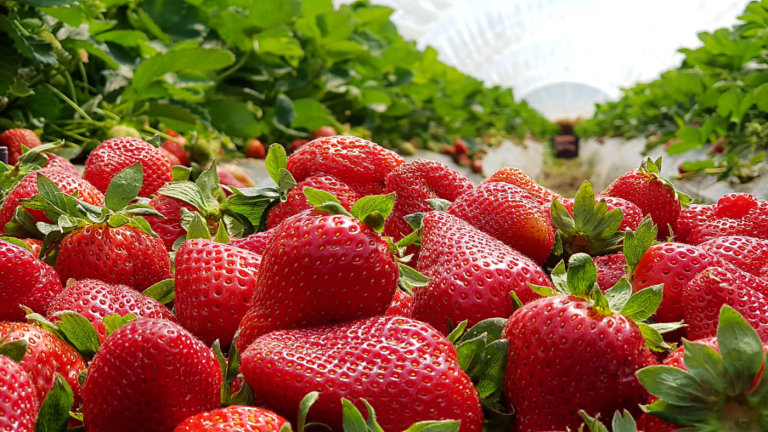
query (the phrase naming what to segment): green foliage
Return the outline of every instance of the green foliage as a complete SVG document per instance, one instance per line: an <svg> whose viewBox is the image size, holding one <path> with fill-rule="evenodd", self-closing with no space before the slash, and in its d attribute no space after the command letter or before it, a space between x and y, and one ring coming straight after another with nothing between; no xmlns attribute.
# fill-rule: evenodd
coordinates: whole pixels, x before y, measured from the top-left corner
<svg viewBox="0 0 768 432"><path fill-rule="evenodd" d="M768 43L765 33L768 28L768 2L751 2L740 19L743 23L731 29L721 29L711 33L703 32L698 35L704 46L696 49L680 49L686 57L680 68L662 74L659 79L624 90L624 95L619 101L598 105L595 117L577 126L577 133L584 136L619 136L628 138L647 137L647 148L668 143L667 154L680 154L695 149L707 149L707 159L685 162L683 178L702 174L712 174L735 183L748 181L756 177L764 166L765 152L768 145L768 74L766 70Z"/></svg>
<svg viewBox="0 0 768 432"><path fill-rule="evenodd" d="M5 3L7 11L0 15L0 128L25 127L41 132L43 139L64 138L69 145L59 151L70 157L91 149L107 136L112 127L124 125L148 137L170 128L187 137L193 159L204 164L221 149L235 155L251 138L284 143L310 136L310 131L329 124L339 132L366 137L392 149L408 141L435 148L460 136L495 138L530 134L545 138L557 129L527 104L515 102L511 88L490 87L438 61L435 49L418 50L414 44L403 39L389 18L393 10L361 1L334 10L331 0L258 0L244 1L202 0L88 0L75 3L68 0L18 0Z"/></svg>

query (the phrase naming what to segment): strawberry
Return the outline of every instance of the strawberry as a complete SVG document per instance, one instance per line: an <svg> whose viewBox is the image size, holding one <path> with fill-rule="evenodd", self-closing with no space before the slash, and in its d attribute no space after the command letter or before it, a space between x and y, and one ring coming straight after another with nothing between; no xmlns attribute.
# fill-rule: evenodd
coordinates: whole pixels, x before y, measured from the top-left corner
<svg viewBox="0 0 768 432"><path fill-rule="evenodd" d="M250 158L262 159L266 159L266 150L263 143L260 141L255 139L251 139L248 143L245 150L245 155Z"/></svg>
<svg viewBox="0 0 768 432"><path fill-rule="evenodd" d="M269 230L254 234L238 239L232 239L229 244L236 247L250 251L259 255L263 255L270 237L273 234L274 230Z"/></svg>
<svg viewBox="0 0 768 432"><path fill-rule="evenodd" d="M386 178L386 184L385 193L396 193L395 207L392 214L387 220L384 233L398 241L412 232L413 230L403 217L418 212L429 212L431 208L426 200L438 198L453 202L464 193L474 188L470 180L442 163L420 159L412 162L401 165L391 172Z"/></svg>
<svg viewBox="0 0 768 432"><path fill-rule="evenodd" d="M548 297L531 302L516 310L505 325L502 337L510 341L504 381L505 398L517 412L514 431L562 430L567 427L576 429L581 422L579 411L583 410L605 417L618 410L626 409L639 416L637 404L647 399L648 395L634 376L636 370L657 363L648 346L658 350L669 347L654 343L654 338L644 339L644 334L655 333L657 338L662 339L654 328L641 322L651 316L662 295L662 286L652 287L630 297L631 288L625 278L605 295L596 287L595 269L591 258L584 253L571 256L567 275L562 261L553 272L555 289L533 286L539 293Z"/></svg>
<svg viewBox="0 0 768 432"><path fill-rule="evenodd" d="M604 292L614 286L622 277L626 276L626 270L627 264L623 252L614 254L601 256L593 258L597 273L597 283L601 290Z"/></svg>
<svg viewBox="0 0 768 432"><path fill-rule="evenodd" d="M342 430L342 398L346 398L359 408L364 407L362 399L377 409L376 418L384 432L402 431L416 421L448 419L461 421L460 432L479 431L483 428L483 415L478 394L468 376L460 369L456 352L449 341L429 326L408 318L378 316L345 323L312 328L277 331L258 338L242 355L241 368L247 382L257 396L261 398L279 414L286 418L295 418L303 395L310 391L319 391L319 397L308 417L309 421L326 423L332 430Z"/></svg>
<svg viewBox="0 0 768 432"><path fill-rule="evenodd" d="M327 192L338 198L341 204L346 210L350 209L354 202L360 199L360 195L354 190L341 181L329 176L312 176L300 182L294 187L289 190L285 201L279 203L270 209L267 215L266 225L268 229L274 228L286 219L307 210L313 209L304 194L304 188L309 187Z"/></svg>
<svg viewBox="0 0 768 432"><path fill-rule="evenodd" d="M0 338L7 337L6 342L25 340L27 345L26 352L23 359L19 364L20 368L28 375L35 386L38 401L43 401L53 386L57 374L62 376L72 390L74 397L74 407L79 406L81 389L77 376L86 369L86 363L82 356L72 347L48 331L36 326L20 323L6 322L8 323L0 323Z"/></svg>
<svg viewBox="0 0 768 432"><path fill-rule="evenodd" d="M27 129L18 128L16 129L9 129L0 134L0 146L6 147L8 150L8 165L14 165L18 162L19 158L22 154L22 145L30 149L41 145L41 142L38 136L32 131Z"/></svg>
<svg viewBox="0 0 768 432"><path fill-rule="evenodd" d="M764 345L746 320L730 307L724 306L721 311L717 333L717 347L709 340L702 343L683 341L682 357L683 363L679 365L680 351L672 356L665 365L648 367L637 372L638 379L654 398L642 409L649 414L646 422L647 432L659 432L679 429L655 420L654 416L676 425L682 430L747 431L764 431L768 415L764 398L768 388L768 381L764 380L765 353L768 347Z"/></svg>
<svg viewBox="0 0 768 432"><path fill-rule="evenodd" d="M457 139L454 144L454 149L455 147L456 154L462 155L466 155L469 151L468 145L465 141L461 139Z"/></svg>
<svg viewBox="0 0 768 432"><path fill-rule="evenodd" d="M251 301L257 281L261 259L259 255L233 246L202 239L188 240L178 249L175 260L176 271L175 288L175 308L179 323L209 346L218 339L224 347L230 345L241 320L251 305Z"/></svg>
<svg viewBox="0 0 768 432"><path fill-rule="evenodd" d="M290 423L280 416L271 411L255 407L237 406L231 406L209 412L197 414L190 417L176 427L173 432L229 432L233 431L242 432L274 432L283 431L284 426L290 432Z"/></svg>
<svg viewBox="0 0 768 432"><path fill-rule="evenodd" d="M186 138L179 135L170 129L165 132L171 136L177 139L177 141L169 140L164 141L161 147L163 149L177 158L181 165L186 166L190 166L189 152L185 151L185 146L188 144Z"/></svg>
<svg viewBox="0 0 768 432"><path fill-rule="evenodd" d="M543 264L555 243L555 230L544 208L526 192L518 187L505 183L496 182L483 184L461 195L447 210L449 214L459 217L479 229L496 238L527 256L538 264Z"/></svg>
<svg viewBox="0 0 768 432"><path fill-rule="evenodd" d="M227 186L231 186L239 188L243 188L247 186L235 177L232 173L223 167L219 165L216 169L219 178L220 184Z"/></svg>
<svg viewBox="0 0 768 432"><path fill-rule="evenodd" d="M153 232L159 236L168 251L173 250L174 243L181 237L186 235L186 231L181 223L184 208L191 212L198 212L196 207L180 199L171 197L163 194L161 188L160 194L149 201L149 205L163 216L148 216L145 218L151 227Z"/></svg>
<svg viewBox="0 0 768 432"><path fill-rule="evenodd" d="M318 129L314 131L313 131L311 135L312 139L315 139L323 137L329 137L336 136L337 134L335 130L332 126L323 126Z"/></svg>
<svg viewBox="0 0 768 432"><path fill-rule="evenodd" d="M287 220L275 228L264 254L252 302L252 308L240 324L242 331L237 342L241 352L259 335L271 330L306 327L351 320L385 313L393 298L398 283L399 265L393 258L388 242L379 235L384 226L384 219L391 211L394 199L393 195L365 197L352 206L351 214L343 209L338 200L329 193L306 188L305 193L309 202L315 206L338 214L332 214L317 210L308 211Z"/></svg>
<svg viewBox="0 0 768 432"><path fill-rule="evenodd" d="M427 286L414 288L413 318L426 322L445 334L449 333L450 329L461 321L467 320L470 327L485 319L510 316L514 310L514 301L510 294L515 293L524 304L540 297L528 287L528 283L551 286L547 276L533 261L496 239L458 218L442 212L430 212L423 217L421 248L417 270L431 279Z"/></svg>
<svg viewBox="0 0 768 432"><path fill-rule="evenodd" d="M768 241L749 237L737 236L715 238L699 245L702 249L747 272L756 276L760 276L763 270L768 264Z"/></svg>
<svg viewBox="0 0 768 432"><path fill-rule="evenodd" d="M371 142L360 138L347 136L336 136L319 138L306 144L292 154L287 163L287 169L298 182L312 176L323 175L330 175L353 188L362 196L374 194L381 194L385 188L385 178L394 169L405 162L402 157Z"/></svg>
<svg viewBox="0 0 768 432"><path fill-rule="evenodd" d="M291 150L294 152L298 151L299 149L309 143L309 140L305 140L304 139L300 140L295 140L291 142Z"/></svg>
<svg viewBox="0 0 768 432"><path fill-rule="evenodd" d="M645 157L639 169L630 171L620 176L603 191L601 195L606 196L625 199L637 205L642 211L644 215L650 215L654 222L658 227L658 233L661 238L666 238L670 233L667 225L674 224L680 214L681 205L686 205L691 201L690 197L675 190L674 186L660 175L661 167L661 158L655 162Z"/></svg>
<svg viewBox="0 0 768 432"><path fill-rule="evenodd" d="M35 425L40 404L36 395L35 387L26 373L15 361L8 357L0 354L0 398L3 402L0 406L0 431L31 432L35 431Z"/></svg>
<svg viewBox="0 0 768 432"><path fill-rule="evenodd" d="M768 202L756 199L753 195L737 193L722 196L715 205L707 206L692 206L681 213L680 220L674 227L678 240L691 244L699 244L717 237L736 236L748 236L768 240Z"/></svg>
<svg viewBox="0 0 768 432"><path fill-rule="evenodd" d="M38 186L38 176L42 175L51 181L64 193L72 195L76 193L79 199L89 204L100 205L104 199L104 195L86 180L56 168L44 168L25 177L11 192L3 203L0 209L0 227L5 227L13 217L22 200L31 198L39 193ZM36 222L51 222L42 210L27 209L27 211Z"/></svg>
<svg viewBox="0 0 768 432"><path fill-rule="evenodd" d="M50 302L44 312L49 320L55 323L60 320L55 314L66 311L73 311L85 317L93 326L99 336L99 340L102 344L107 336L107 328L103 321L106 316L116 314L122 317L129 314L139 317L163 319L171 321L175 320L173 313L155 299L143 295L132 288L124 285L114 285L91 279L83 279L70 285Z"/></svg>
<svg viewBox="0 0 768 432"><path fill-rule="evenodd" d="M35 256L38 257L42 250L43 241L38 239L24 238L25 239L20 239Z"/></svg>
<svg viewBox="0 0 768 432"><path fill-rule="evenodd" d="M222 372L212 350L179 325L168 321L142 318L131 322L116 330L104 343L91 364L83 388L83 416L89 432L170 431L190 416L219 408Z"/></svg>
<svg viewBox="0 0 768 432"><path fill-rule="evenodd" d="M413 297L402 290L396 290L395 295L390 305L384 315L387 316L398 316L408 318L412 318L413 312Z"/></svg>
<svg viewBox="0 0 768 432"><path fill-rule="evenodd" d="M138 196L149 197L154 194L165 184L173 180L172 165L165 155L158 149L138 138L128 137L110 139L102 143L91 153L86 161L83 178L93 184L99 190L105 194L112 179L124 169L136 163L140 163L144 172L144 181Z"/></svg>
<svg viewBox="0 0 768 432"><path fill-rule="evenodd" d="M50 300L64 289L58 276L53 268L39 259L29 250L24 247L13 243L21 243L16 239L0 239L0 321L23 321L26 314L20 305L28 307L35 311L44 311Z"/></svg>
<svg viewBox="0 0 768 432"><path fill-rule="evenodd" d="M526 191L535 200L543 206L549 207L554 200L563 201L563 197L555 192L540 185L518 168L510 167L503 167L484 181L483 184L499 182L512 184Z"/></svg>
<svg viewBox="0 0 768 432"><path fill-rule="evenodd" d="M709 337L716 335L719 312L724 304L732 307L744 317L756 330L761 339L768 343L768 282L750 274L734 268L728 269L710 267L700 273L686 285L683 293L682 302L684 318L687 324L686 331L688 337L693 340Z"/></svg>
<svg viewBox="0 0 768 432"><path fill-rule="evenodd" d="M179 158L169 151L164 148L165 147L160 147L159 150L168 160L172 166L177 166L182 165L182 164Z"/></svg>
<svg viewBox="0 0 768 432"><path fill-rule="evenodd" d="M42 168L56 168L66 172L74 176L80 177L80 175L74 165L67 159L59 156L52 153L47 152L43 154L49 159Z"/></svg>

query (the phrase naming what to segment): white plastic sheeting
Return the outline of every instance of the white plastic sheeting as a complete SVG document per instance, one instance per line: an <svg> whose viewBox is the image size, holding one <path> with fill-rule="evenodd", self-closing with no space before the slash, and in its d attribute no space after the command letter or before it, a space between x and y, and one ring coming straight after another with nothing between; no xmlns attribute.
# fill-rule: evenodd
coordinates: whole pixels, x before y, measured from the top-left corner
<svg viewBox="0 0 768 432"><path fill-rule="evenodd" d="M392 19L405 37L416 40L420 48L431 46L437 49L441 60L466 73L484 80L490 85L498 84L513 87L518 97L524 98L551 119L591 117L594 103L617 98L621 95L620 88L654 79L661 72L679 65L683 57L677 50L682 47L696 47L701 45L696 33L733 25L750 0L557 0L372 0L395 9ZM351 0L336 0L337 5Z"/></svg>

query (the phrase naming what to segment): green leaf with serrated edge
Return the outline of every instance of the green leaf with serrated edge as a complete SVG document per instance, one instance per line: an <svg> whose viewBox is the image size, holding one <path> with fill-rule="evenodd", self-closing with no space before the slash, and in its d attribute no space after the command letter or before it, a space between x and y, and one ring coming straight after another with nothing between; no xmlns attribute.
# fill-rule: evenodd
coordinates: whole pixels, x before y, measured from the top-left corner
<svg viewBox="0 0 768 432"><path fill-rule="evenodd" d="M431 199L426 200L429 205L433 210L438 211L445 212L449 208L452 203L444 199L436 198Z"/></svg>
<svg viewBox="0 0 768 432"><path fill-rule="evenodd" d="M550 297L562 294L559 293L550 287L535 285L527 281L529 288L537 294L543 297Z"/></svg>
<svg viewBox="0 0 768 432"><path fill-rule="evenodd" d="M523 307L523 304L517 295L514 291L510 291L510 296L512 297L513 301L513 311L515 311Z"/></svg>
<svg viewBox="0 0 768 432"><path fill-rule="evenodd" d="M565 264L562 259L554 268L551 273L551 278L554 286L557 293L562 294L571 294L567 284L567 276Z"/></svg>
<svg viewBox="0 0 768 432"><path fill-rule="evenodd" d="M190 178L191 172L191 168L183 166L178 165L172 167L172 178L174 182L182 181L186 181Z"/></svg>
<svg viewBox="0 0 768 432"><path fill-rule="evenodd" d="M70 387L60 374L56 374L53 385L44 400L39 412L35 427L35 432L62 432L66 431L69 418L69 413L74 401L73 393Z"/></svg>
<svg viewBox="0 0 768 432"><path fill-rule="evenodd" d="M83 316L71 311L62 311L53 315L61 320L56 324L66 339L83 357L90 359L98 352L100 346L98 334L91 323Z"/></svg>
<svg viewBox="0 0 768 432"><path fill-rule="evenodd" d="M319 398L319 394L316 390L305 395L300 402L297 417L297 432L303 432L306 427L306 418L310 409L313 405Z"/></svg>
<svg viewBox="0 0 768 432"><path fill-rule="evenodd" d="M382 222L391 212L394 206L396 193L391 193L384 195L372 195L366 196L356 201L350 209L350 213L356 218L364 222L368 215L378 212L383 217Z"/></svg>
<svg viewBox="0 0 768 432"><path fill-rule="evenodd" d="M229 405L231 406L235 405L240 406L254 406L256 405L254 397L253 392L250 386L243 380L242 386L240 390L236 393L232 394L229 400Z"/></svg>
<svg viewBox="0 0 768 432"><path fill-rule="evenodd" d="M612 311L619 312L623 309L631 297L632 295L632 287L626 276L620 279L615 285L605 292L605 296Z"/></svg>
<svg viewBox="0 0 768 432"><path fill-rule="evenodd" d="M579 413L590 432L609 432L606 428L596 417L592 417L587 414L583 409Z"/></svg>
<svg viewBox="0 0 768 432"><path fill-rule="evenodd" d="M56 195L61 192L57 185L49 179L44 175L38 172L37 175L37 179L38 193L44 198L48 201L55 205L58 200Z"/></svg>
<svg viewBox="0 0 768 432"><path fill-rule="evenodd" d="M368 432L368 430L366 422L359 410L354 405L354 404L345 398L342 398L343 428L344 432Z"/></svg>
<svg viewBox="0 0 768 432"><path fill-rule="evenodd" d="M426 214L427 213L419 212L417 213L410 214L403 217L405 221L409 224L409 226L415 230L418 230L422 228L422 223L423 219Z"/></svg>
<svg viewBox="0 0 768 432"><path fill-rule="evenodd" d="M412 268L401 263L398 263L399 273L399 281L406 283L410 287L420 287L427 286L431 279Z"/></svg>
<svg viewBox="0 0 768 432"><path fill-rule="evenodd" d="M654 328L647 324L640 322L635 324L637 324L640 331L645 340L646 346L653 351L660 352L669 351L673 347L665 342L660 333Z"/></svg>
<svg viewBox="0 0 768 432"><path fill-rule="evenodd" d="M745 393L751 386L755 377L762 368L764 359L762 342L756 332L742 316L728 305L724 305L721 310L717 334L718 345L722 359L733 380L735 393Z"/></svg>
<svg viewBox="0 0 768 432"><path fill-rule="evenodd" d="M159 195L163 195L181 200L191 205L197 209L203 211L206 207L206 201L202 194L202 192L196 184L188 181L179 181L164 185L158 192Z"/></svg>
<svg viewBox="0 0 768 432"><path fill-rule="evenodd" d="M27 341L23 339L14 341L0 344L0 355L7 357L17 363L21 362L26 352L27 348ZM10 330L6 336L11 335L9 334L14 330Z"/></svg>
<svg viewBox="0 0 768 432"><path fill-rule="evenodd" d="M575 231L576 226L573 218L564 206L558 200L554 200L550 208L551 219L555 228L563 232L571 233Z"/></svg>
<svg viewBox="0 0 768 432"><path fill-rule="evenodd" d="M438 421L426 421L415 423L403 432L458 432L461 422L453 420L442 420Z"/></svg>
<svg viewBox="0 0 768 432"><path fill-rule="evenodd" d="M287 168L287 157L286 152L283 146L279 144L272 144L269 149L265 162L267 171L274 182L279 185L281 178L281 170Z"/></svg>
<svg viewBox="0 0 768 432"><path fill-rule="evenodd" d="M715 400L706 387L702 385L700 381L688 372L675 367L662 365L663 366L652 366L639 370L636 374L641 383L649 393L669 403L681 406L693 406L712 403Z"/></svg>
<svg viewBox="0 0 768 432"><path fill-rule="evenodd" d="M362 401L366 407L367 411L367 418L366 423L369 432L384 432L380 425L378 423L376 418L376 414L374 408L363 398Z"/></svg>
<svg viewBox="0 0 768 432"><path fill-rule="evenodd" d="M662 400L657 400L651 404L646 406L640 404L640 408L644 411L665 421L682 426L692 426L708 422L712 416L712 406L678 406ZM685 431L700 431L700 429L694 428L677 429ZM719 432L721 429L715 429Z"/></svg>
<svg viewBox="0 0 768 432"><path fill-rule="evenodd" d="M225 358L222 352L221 347L220 341L217 339L213 344L211 348L220 366L220 371L223 381L226 377L227 369L227 363Z"/></svg>
<svg viewBox="0 0 768 432"><path fill-rule="evenodd" d="M218 243L228 244L230 242L230 238L227 232L226 227L224 224L219 224L216 235L212 240Z"/></svg>
<svg viewBox="0 0 768 432"><path fill-rule="evenodd" d="M634 232L628 229L625 233L624 246L623 250L628 267L628 273L631 275L647 250L653 243L658 232L650 217L646 216Z"/></svg>
<svg viewBox="0 0 768 432"><path fill-rule="evenodd" d="M645 288L633 294L625 306L621 309L620 313L633 321L641 321L647 319L655 313L661 303L663 294L663 283Z"/></svg>
<svg viewBox="0 0 768 432"><path fill-rule="evenodd" d="M142 165L138 162L120 171L110 182L106 193L104 202L106 207L113 211L120 211L131 203L138 195L142 187L144 175Z"/></svg>
<svg viewBox="0 0 768 432"><path fill-rule="evenodd" d="M173 278L169 278L156 283L144 290L141 294L147 297L152 298L162 304L167 304L174 300L175 296L174 282L175 282Z"/></svg>
<svg viewBox="0 0 768 432"><path fill-rule="evenodd" d="M473 339L463 341L456 345L456 351L460 368L466 372L469 372L471 364L475 359L485 348L487 344L487 335L484 333Z"/></svg>
<svg viewBox="0 0 768 432"><path fill-rule="evenodd" d="M25 249L31 253L32 251L29 245L19 239L13 237L2 235L4 236L0 236L0 241L3 241Z"/></svg>
<svg viewBox="0 0 768 432"><path fill-rule="evenodd" d="M612 423L612 432L637 432L637 427L633 417L630 412L624 409L623 413L616 411L613 418Z"/></svg>
<svg viewBox="0 0 768 432"><path fill-rule="evenodd" d="M653 323L648 325L661 334L669 333L670 332L683 328L687 326L683 321L678 322L662 323Z"/></svg>
<svg viewBox="0 0 768 432"><path fill-rule="evenodd" d="M502 335L503 329L507 321L505 318L491 318L480 321L470 328L463 336L460 340L468 340L476 338L482 334L486 334L487 336L488 343L490 343L500 339Z"/></svg>
<svg viewBox="0 0 768 432"><path fill-rule="evenodd" d="M214 196L214 193L220 189L220 179L218 175L217 166L218 162L214 160L209 168L202 172L195 182L203 202L203 206L199 209L206 215L213 215L218 213L219 203Z"/></svg>
<svg viewBox="0 0 768 432"><path fill-rule="evenodd" d="M587 298L597 280L596 268L592 259L589 255L581 253L573 255L569 261L569 266L567 272L567 285L571 295L583 298Z"/></svg>
<svg viewBox="0 0 768 432"><path fill-rule="evenodd" d="M610 315L612 312L608 300L602 292L597 284L593 285L592 295L591 293L593 307L597 308L602 311L603 315Z"/></svg>
<svg viewBox="0 0 768 432"><path fill-rule="evenodd" d="M464 320L459 323L449 334L446 339L453 344L456 344L464 333L468 324L468 320Z"/></svg>
<svg viewBox="0 0 768 432"><path fill-rule="evenodd" d="M576 226L584 226L584 224L593 214L596 206L593 188L588 181L584 181L577 192L574 202L574 206L573 209L574 215L573 219ZM554 200L552 206L554 207L557 200Z"/></svg>
<svg viewBox="0 0 768 432"><path fill-rule="evenodd" d="M196 239L201 239L212 240L205 220L199 214L195 214L187 229L187 240Z"/></svg>
<svg viewBox="0 0 768 432"><path fill-rule="evenodd" d="M720 393L725 391L730 385L730 375L726 368L720 355L712 348L708 346L683 339L684 353L684 364L689 373L705 385Z"/></svg>
<svg viewBox="0 0 768 432"><path fill-rule="evenodd" d="M496 392L502 385L507 360L509 345L509 341L505 339L489 342L485 349L485 362L478 370L479 374L476 386L481 398L490 396Z"/></svg>

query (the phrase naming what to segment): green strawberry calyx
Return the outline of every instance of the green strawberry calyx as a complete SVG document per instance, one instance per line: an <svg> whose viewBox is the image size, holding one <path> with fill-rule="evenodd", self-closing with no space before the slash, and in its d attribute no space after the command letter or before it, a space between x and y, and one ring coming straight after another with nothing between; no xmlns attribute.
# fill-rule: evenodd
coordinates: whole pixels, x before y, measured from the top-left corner
<svg viewBox="0 0 768 432"><path fill-rule="evenodd" d="M604 293L600 289L597 283L597 272L593 260L589 255L582 253L577 253L570 258L567 270L563 260L553 270L551 276L554 288L536 285L528 283L529 287L538 294L545 297L563 295L576 297L589 301L592 311L604 316L620 314L636 323L645 340L647 347L654 351L665 351L673 348L664 341L661 334L675 330L681 327L682 323L648 323L647 321L656 311L661 303L663 295L663 285L654 285L633 293L632 286L627 278L623 277L611 288Z"/></svg>
<svg viewBox="0 0 768 432"><path fill-rule="evenodd" d="M649 405L641 406L644 411L661 419L677 425L691 427L690 430L756 432L768 429L768 380L763 372L766 363L765 348L757 333L741 315L726 304L721 310L717 334L717 344L720 352L704 344L683 340L685 370L666 365L646 367L637 372L637 377L648 392L659 399Z"/></svg>
<svg viewBox="0 0 768 432"><path fill-rule="evenodd" d="M62 140L50 143L46 143L30 149L22 145L22 153L16 165L10 165L0 162L0 201L27 175L40 169L48 163L49 159L44 153L60 148L65 144Z"/></svg>
<svg viewBox="0 0 768 432"><path fill-rule="evenodd" d="M0 339L0 356L4 356L9 358L16 363L20 363L23 359L26 353L28 344L26 339L20 339L15 341L7 342L7 340L13 332L16 326L15 323L3 338Z"/></svg>
<svg viewBox="0 0 768 432"><path fill-rule="evenodd" d="M637 432L637 426L634 419L629 411L625 410L622 412L616 411L612 420L610 431L599 419L599 415L595 417L591 417L582 409L579 414L584 421L584 424L590 432ZM584 429L581 427L580 431Z"/></svg>
<svg viewBox="0 0 768 432"><path fill-rule="evenodd" d="M653 180L660 182L673 191L674 191L682 207L687 207L693 200L690 196L676 189L674 185L668 180L661 176L662 159L660 156L655 162L649 157L645 157L641 163L639 171Z"/></svg>
<svg viewBox="0 0 768 432"><path fill-rule="evenodd" d="M656 243L656 237L658 230L651 220L650 216L646 216L642 222L640 223L635 231L630 230L626 230L624 237L623 251L627 265L626 271L629 280L632 280L634 271L649 248Z"/></svg>
<svg viewBox="0 0 768 432"><path fill-rule="evenodd" d="M581 186L576 196L573 209L573 217L559 201L554 200L550 210L553 223L558 230L559 236L562 246L562 254L567 257L580 252L595 256L614 253L621 249L620 244L625 235L618 230L623 220L623 213L619 208L608 211L606 202L602 200L596 202L593 188L589 182L585 181Z"/></svg>

